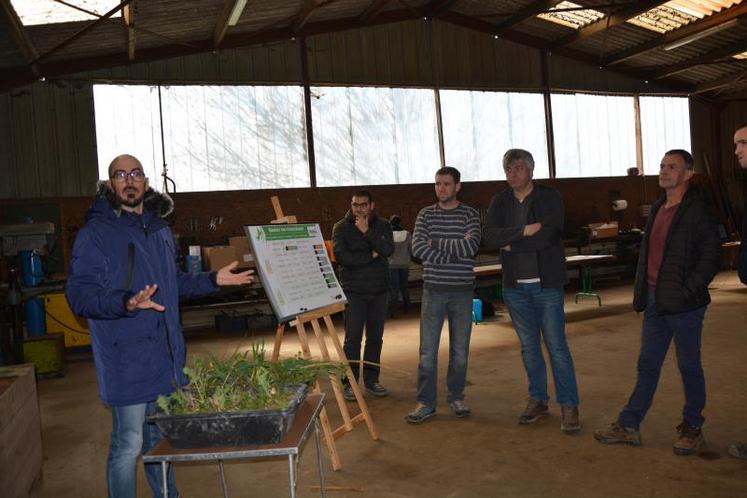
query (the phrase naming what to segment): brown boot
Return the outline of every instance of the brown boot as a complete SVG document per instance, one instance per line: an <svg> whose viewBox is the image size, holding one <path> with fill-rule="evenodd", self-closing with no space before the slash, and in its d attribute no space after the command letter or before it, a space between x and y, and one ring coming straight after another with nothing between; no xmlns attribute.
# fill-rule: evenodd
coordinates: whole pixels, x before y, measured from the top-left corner
<svg viewBox="0 0 747 498"><path fill-rule="evenodd" d="M523 425L532 424L548 414L548 405L543 401L532 398L530 398L526 408L519 419L519 424Z"/></svg>
<svg viewBox="0 0 747 498"><path fill-rule="evenodd" d="M561 406L561 431L565 433L573 433L578 432L581 428L579 417L579 411L577 406Z"/></svg>
<svg viewBox="0 0 747 498"><path fill-rule="evenodd" d="M606 444L626 444L636 446L641 445L641 439L640 432L634 429L622 427L618 422L614 422L607 427L606 427L595 430L593 434L595 439L601 443Z"/></svg>
<svg viewBox="0 0 747 498"><path fill-rule="evenodd" d="M679 438L673 447L674 454L683 456L695 454L704 443L704 437L702 433L702 428L693 426L684 421L675 428L679 434Z"/></svg>

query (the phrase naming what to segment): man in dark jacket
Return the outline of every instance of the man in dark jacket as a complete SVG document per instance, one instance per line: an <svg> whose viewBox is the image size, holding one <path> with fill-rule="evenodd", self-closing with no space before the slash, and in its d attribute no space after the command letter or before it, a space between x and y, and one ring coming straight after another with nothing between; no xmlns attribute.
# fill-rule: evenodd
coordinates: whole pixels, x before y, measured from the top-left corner
<svg viewBox="0 0 747 498"><path fill-rule="evenodd" d="M742 283L747 284L747 239L747 201L746 197L742 214L742 241L740 248L738 267L739 278ZM742 169L747 170L747 122L736 129L734 136L735 154L739 164ZM743 442L730 445L728 451L733 456L742 459L747 459L747 443Z"/></svg>
<svg viewBox="0 0 747 498"><path fill-rule="evenodd" d="M75 238L65 295L73 311L88 319L100 398L111 407L113 425L107 469L109 497L136 498L136 462L139 454L146 452L159 442L163 435L154 425L146 423L146 416L154 412L156 397L166 395L189 382L183 372L185 361L185 345L179 320L178 298L210 293L220 286L250 283L252 270L235 274L231 272L237 263L224 267L219 272L191 274L181 272L176 265L176 250L173 234L163 218L171 212L173 204L170 198L149 188L141 163L134 156L120 155L109 166L109 181L101 182L93 205L87 214L87 221ZM155 496L162 497L162 476L160 464L146 464L145 473ZM168 473L170 496L178 496L173 480L173 472Z"/></svg>
<svg viewBox="0 0 747 498"><path fill-rule="evenodd" d="M702 189L689 185L693 174L693 157L685 150L671 150L665 154L660 166L659 185L666 192L652 207L647 223L639 257L634 288L634 309L644 312L636 387L617 420L608 427L596 430L593 436L602 443L641 444L639 427L652 403L662 367L670 342L674 339L678 363L685 391L685 402L682 422L677 426L678 438L672 449L676 455L689 455L695 453L703 444L702 426L705 420L702 414L706 399L704 373L701 364L701 336L703 319L710 300L708 286L722 265L721 250L717 227Z"/></svg>
<svg viewBox="0 0 747 498"><path fill-rule="evenodd" d="M541 346L543 338L549 354L555 383L557 400L561 407L561 431L568 433L580 431L578 407L579 399L573 360L566 340L564 308L564 286L567 281L562 233L564 218L564 209L560 193L553 188L534 183L532 179L534 162L530 152L520 149L511 149L504 154L503 165L509 188L494 196L490 204L483 233L483 244L490 248L501 249L503 296L521 344L522 357L529 383L529 400L526 408L519 418L519 424L532 424L548 414L547 372Z"/></svg>
<svg viewBox="0 0 747 498"><path fill-rule="evenodd" d="M353 194L350 209L343 218L333 226L333 251L339 267L340 280L348 301L348 306L345 313L345 329L344 352L350 362L355 381L359 380L360 349L365 326L366 338L364 354L363 380L366 392L377 397L387 396L388 392L379 382L379 367L384 327L387 311L389 287L389 272L388 257L392 255L394 248L391 226L386 220L377 216L374 210L375 206L370 191L358 191ZM355 396L347 378L344 388L344 398L354 402Z"/></svg>

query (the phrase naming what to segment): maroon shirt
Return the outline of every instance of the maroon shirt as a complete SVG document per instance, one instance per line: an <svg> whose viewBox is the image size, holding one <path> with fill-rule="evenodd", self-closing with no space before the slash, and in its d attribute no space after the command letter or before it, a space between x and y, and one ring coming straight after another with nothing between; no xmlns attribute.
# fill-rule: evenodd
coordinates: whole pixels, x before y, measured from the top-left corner
<svg viewBox="0 0 747 498"><path fill-rule="evenodd" d="M669 231L675 214L680 203L668 208L663 205L658 211L652 227L649 239L647 270L647 283L649 287L656 287L659 270L662 262L667 236Z"/></svg>

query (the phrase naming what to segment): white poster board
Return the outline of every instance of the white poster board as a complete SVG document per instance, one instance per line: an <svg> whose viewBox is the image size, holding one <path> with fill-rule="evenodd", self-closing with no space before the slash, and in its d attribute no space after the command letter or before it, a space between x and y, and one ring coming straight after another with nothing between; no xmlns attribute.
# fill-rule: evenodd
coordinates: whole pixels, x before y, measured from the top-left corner
<svg viewBox="0 0 747 498"><path fill-rule="evenodd" d="M266 294L279 321L287 321L299 314L339 302L346 302L346 298L333 270L318 224L282 224L278 225L243 226L250 242L261 281Z"/></svg>

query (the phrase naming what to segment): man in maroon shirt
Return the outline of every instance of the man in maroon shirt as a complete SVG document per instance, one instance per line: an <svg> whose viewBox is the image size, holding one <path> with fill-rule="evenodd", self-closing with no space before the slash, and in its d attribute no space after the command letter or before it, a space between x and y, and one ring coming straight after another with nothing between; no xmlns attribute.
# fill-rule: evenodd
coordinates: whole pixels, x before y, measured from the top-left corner
<svg viewBox="0 0 747 498"><path fill-rule="evenodd" d="M743 170L747 171L747 121L736 128L734 136L735 155L740 166ZM738 269L739 276L742 283L747 284L747 239L747 206L747 198L745 200L742 223L742 243L740 246ZM747 442L731 444L728 449L729 453L733 456L742 459L747 459Z"/></svg>
<svg viewBox="0 0 747 498"><path fill-rule="evenodd" d="M634 289L634 309L644 312L636 385L627 403L615 422L608 427L596 430L593 436L601 443L641 444L639 427L653 401L663 362L672 339L675 343L678 364L685 390L685 403L682 414L682 422L677 426L678 438L672 449L676 455L694 454L704 442L702 427L704 420L702 413L706 400L704 375L701 363L701 331L706 308L710 301L708 285L721 267L721 250L717 226L711 214L706 197L700 188L690 185L694 164L692 156L685 150L671 150L665 154L660 166L659 185L665 192L652 207L641 246Z"/></svg>

